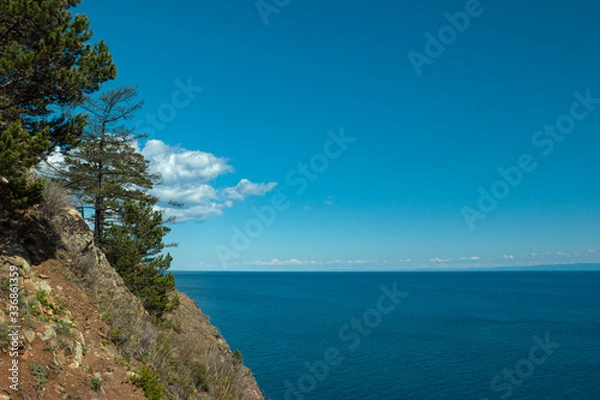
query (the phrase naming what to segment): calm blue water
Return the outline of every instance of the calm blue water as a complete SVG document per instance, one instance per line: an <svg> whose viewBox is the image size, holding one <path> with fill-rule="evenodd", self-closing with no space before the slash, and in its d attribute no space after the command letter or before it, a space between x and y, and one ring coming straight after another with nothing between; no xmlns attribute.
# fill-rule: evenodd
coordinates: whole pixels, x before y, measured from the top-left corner
<svg viewBox="0 0 600 400"><path fill-rule="evenodd" d="M233 349L239 348L267 398L276 400L305 399L385 400L408 399L600 399L600 272L496 272L404 273L176 273L178 288L193 298L220 330ZM392 291L395 282L397 292L407 292L408 296L391 300L382 293L382 284Z"/></svg>

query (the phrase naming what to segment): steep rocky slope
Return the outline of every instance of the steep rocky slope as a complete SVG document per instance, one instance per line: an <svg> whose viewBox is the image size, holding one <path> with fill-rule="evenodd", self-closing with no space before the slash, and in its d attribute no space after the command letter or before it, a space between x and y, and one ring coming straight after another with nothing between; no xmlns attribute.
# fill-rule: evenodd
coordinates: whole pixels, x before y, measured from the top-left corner
<svg viewBox="0 0 600 400"><path fill-rule="evenodd" d="M162 398L185 399L231 399L258 400L263 398L252 374L232 352L217 330L191 299L179 292L173 294L180 297L181 308L167 315L168 322L159 327L152 320L139 301L125 286L122 280L93 243L92 233L78 212L71 208L65 208L53 215L43 215L39 212L33 212L18 221L0 221L0 371L0 399L158 399ZM18 360L19 391L11 390L10 369L14 359ZM18 274L18 316L11 314L11 293L15 293L15 279ZM17 321L18 338L12 335Z"/></svg>

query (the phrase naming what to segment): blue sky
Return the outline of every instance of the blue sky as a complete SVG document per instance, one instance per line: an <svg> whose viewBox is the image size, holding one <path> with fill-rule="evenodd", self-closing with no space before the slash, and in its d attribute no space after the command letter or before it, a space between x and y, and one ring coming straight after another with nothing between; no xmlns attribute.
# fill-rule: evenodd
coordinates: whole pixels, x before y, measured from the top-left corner
<svg viewBox="0 0 600 400"><path fill-rule="evenodd" d="M598 163L600 107L593 99L600 98L600 26L596 23L600 6L590 1L457 1L439 0L423 2L265 1L260 4L263 16L253 1L142 1L85 1L76 11L89 14L96 37L106 39L119 69L118 79L109 85L137 85L145 104L136 124L151 135L148 142L139 144L155 169L163 173L165 185L156 189L162 197L186 201L185 209L173 211L181 219L168 238L179 243L172 269L382 269L463 268L599 261L600 196ZM501 198L494 207L479 208L480 187L488 193L501 177L497 169L518 166L521 156L530 157L520 180L494 186ZM258 228L252 209L271 205L275 198L284 204L273 222ZM299 194L302 164L311 163L321 172L311 174L306 190ZM569 134L545 134L544 127L559 122ZM426 31L438 40L441 28L442 42L427 47ZM429 60L416 68L408 54ZM342 133L352 142L327 144ZM248 223L254 236L240 239L238 229L245 237ZM448 12L459 29L449 30ZM589 98L584 105L574 93ZM323 158L326 146L333 158Z"/></svg>

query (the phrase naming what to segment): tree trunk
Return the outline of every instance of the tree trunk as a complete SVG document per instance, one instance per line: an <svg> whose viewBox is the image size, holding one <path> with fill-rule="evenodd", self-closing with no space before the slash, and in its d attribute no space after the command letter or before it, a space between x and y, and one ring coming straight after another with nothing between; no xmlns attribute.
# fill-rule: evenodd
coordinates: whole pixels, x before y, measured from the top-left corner
<svg viewBox="0 0 600 400"><path fill-rule="evenodd" d="M103 233L104 217L103 202L104 198L103 193L103 172L104 142L105 122L102 125L102 130L100 135L98 165L97 186L98 193L96 193L94 227L94 238L96 246L101 247L103 240Z"/></svg>

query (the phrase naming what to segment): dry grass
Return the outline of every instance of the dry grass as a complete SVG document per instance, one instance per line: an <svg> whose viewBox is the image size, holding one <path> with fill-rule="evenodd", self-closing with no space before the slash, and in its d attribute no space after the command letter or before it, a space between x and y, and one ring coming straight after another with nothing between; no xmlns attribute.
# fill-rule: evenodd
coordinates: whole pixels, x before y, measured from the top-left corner
<svg viewBox="0 0 600 400"><path fill-rule="evenodd" d="M64 187L55 182L49 182L45 189L46 200L32 211L27 218L20 221L0 221L0 227L6 226L11 235L3 238L0 231L0 248L4 242L18 244L23 250L23 257L38 263L53 258L66 267L63 272L67 281L73 281L89 296L109 327L106 339L112 341L119 349L124 362L137 372L147 369L158 379L167 397L173 399L210 399L241 400L262 398L250 373L234 356L217 331L191 300L185 296L179 296L185 306L165 316L173 321L172 327L161 326L154 323L137 298L131 293L100 251L93 244L93 237L85 222L73 209L69 210L71 199Z"/></svg>
<svg viewBox="0 0 600 400"><path fill-rule="evenodd" d="M190 331L191 326L184 327L182 333L177 333L174 329L157 326L136 299L132 302L131 295L124 287L112 288L111 277L106 274L103 255L92 247L86 253L69 257L72 261L70 266L78 281L90 294L110 329L108 340L112 341L121 352L125 361L129 363L135 371L139 371L143 366L148 368L157 376L165 391L175 399L201 399L208 398L228 400L244 399L244 390L247 384L248 372L233 356L226 346L217 341L215 328L208 323L200 329ZM170 315L171 318L197 319L200 315L199 309L197 314L184 314Z"/></svg>
<svg viewBox="0 0 600 400"><path fill-rule="evenodd" d="M43 194L44 194L44 200L38 207L39 212L48 219L51 220L58 215L64 212L65 208L73 207L73 199L72 197L62 183L54 180L48 180L46 183Z"/></svg>

